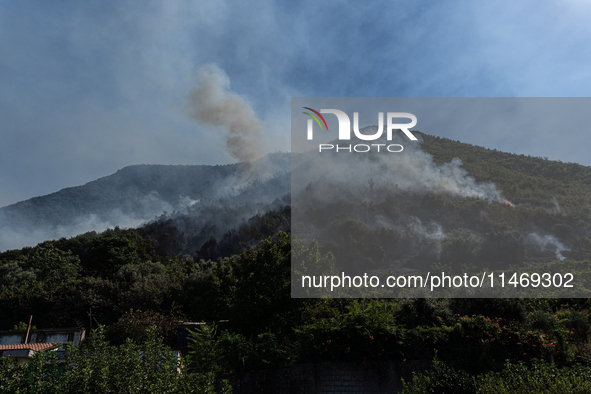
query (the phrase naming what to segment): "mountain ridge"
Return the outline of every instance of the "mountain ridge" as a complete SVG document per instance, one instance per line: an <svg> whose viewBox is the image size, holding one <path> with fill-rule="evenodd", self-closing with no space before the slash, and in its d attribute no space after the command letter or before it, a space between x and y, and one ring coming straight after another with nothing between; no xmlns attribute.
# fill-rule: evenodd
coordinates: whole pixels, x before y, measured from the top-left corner
<svg viewBox="0 0 591 394"><path fill-rule="evenodd" d="M117 226L136 227L160 217L185 211L197 202L215 205L218 200L233 198L234 204L257 203L270 204L274 199L284 200L290 172L291 157L289 153L275 153L262 158L250 168L243 164L209 165L194 165L138 164L125 167L111 174L79 186L69 187L47 195L36 197L0 208L0 250L19 246L18 242L4 240L8 231L27 232L27 242L31 245L42 240L66 237L93 230L100 231ZM414 132L421 138L421 149L430 155L434 163L441 165L458 157L462 162L461 167L478 182L493 182L510 201L521 206L544 209L549 212L560 210L561 215L570 217L571 222L577 221L573 216L579 216L579 227L591 214L591 167L504 152L422 133ZM284 178L275 178L276 193L267 183L267 189L258 190L257 186L281 172ZM265 213L253 208L251 214ZM276 204L273 209L281 208Z"/></svg>
<svg viewBox="0 0 591 394"><path fill-rule="evenodd" d="M267 155L251 165L240 164L214 165L135 165L124 167L114 173L79 186L69 187L47 195L36 197L0 208L0 232L15 231L19 233L37 231L55 237L77 235L75 231L82 232L94 230L102 231L109 227L121 226L126 227L135 227L162 215L185 209L198 201L214 200L238 194L253 181L269 178L278 172L286 172L289 167L289 156L285 153ZM67 230L72 223L76 224L72 231ZM0 233L0 250L4 248ZM36 243L44 240L37 236Z"/></svg>

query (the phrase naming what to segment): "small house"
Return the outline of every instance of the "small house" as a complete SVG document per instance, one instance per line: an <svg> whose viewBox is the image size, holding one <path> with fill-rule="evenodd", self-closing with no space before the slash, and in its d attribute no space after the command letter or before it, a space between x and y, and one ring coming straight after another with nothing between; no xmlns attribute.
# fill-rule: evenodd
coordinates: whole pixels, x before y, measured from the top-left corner
<svg viewBox="0 0 591 394"><path fill-rule="evenodd" d="M15 364L20 364L28 362L34 355L37 351L55 351L67 343L71 343L78 346L85 336L85 330L82 328L63 328L61 329L42 329L30 330L27 338L27 330L20 330L0 331L0 357L9 357L14 360Z"/></svg>

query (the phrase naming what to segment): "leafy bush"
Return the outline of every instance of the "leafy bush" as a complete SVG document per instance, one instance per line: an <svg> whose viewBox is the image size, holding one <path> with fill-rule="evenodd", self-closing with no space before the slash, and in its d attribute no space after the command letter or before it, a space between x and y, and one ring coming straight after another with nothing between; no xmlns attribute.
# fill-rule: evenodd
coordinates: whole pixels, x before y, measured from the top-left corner
<svg viewBox="0 0 591 394"><path fill-rule="evenodd" d="M452 368L443 362L435 359L432 369L422 374L414 374L411 382L403 382L403 394L433 393L451 393L508 394L528 394L532 393L555 394L581 394L591 392L591 368L580 364L569 367L560 368L554 364L538 361L528 368L523 362L515 363L507 362L501 372L492 372L476 376L472 376L461 370Z"/></svg>
<svg viewBox="0 0 591 394"><path fill-rule="evenodd" d="M8 358L0 358L0 391L8 393L33 393L37 394L52 393L136 393L140 392L151 393L187 393L210 394L216 393L214 373L193 373L157 337L155 328L148 331L148 340L144 346L137 345L129 341L120 347L112 347L105 341L102 327L95 331L84 347L68 347L65 352L65 361L60 361L57 352L38 352L28 364L13 366ZM222 382L218 392L227 393L231 391L227 382Z"/></svg>
<svg viewBox="0 0 591 394"><path fill-rule="evenodd" d="M107 338L111 344L119 345L124 344L126 340L130 340L137 344L142 344L146 342L150 330L155 328L159 337L162 338L165 344L172 347L176 346L177 335L176 322L184 320L184 316L179 312L177 307L174 304L167 314L163 314L150 310L135 310L131 309L124 314L116 323L109 326L105 330Z"/></svg>
<svg viewBox="0 0 591 394"><path fill-rule="evenodd" d="M409 384L403 380L404 387L402 393L405 394L413 394L432 393L441 394L445 393L462 394L467 394L478 393L477 388L476 379L463 371L451 368L435 357L432 369L423 374L413 374L412 382Z"/></svg>
<svg viewBox="0 0 591 394"><path fill-rule="evenodd" d="M514 361L530 361L537 358L542 358L548 360L565 360L568 348L569 332L565 330L558 330L549 335L530 331L520 325L512 323L500 318L494 319L481 316L465 316L459 318L455 325L438 327L422 328L418 329L424 343L433 353L437 352L441 360L452 364L456 367L474 373L480 373L500 368L506 359Z"/></svg>
<svg viewBox="0 0 591 394"><path fill-rule="evenodd" d="M580 342L587 341L591 330L589 320L587 316L579 312L580 311L573 310L568 317L567 321L565 323L566 328L573 329L573 339L574 339Z"/></svg>
<svg viewBox="0 0 591 394"><path fill-rule="evenodd" d="M191 332L189 339L189 347L194 367L201 372L218 372L231 373L257 370L270 367L279 367L289 365L293 360L293 350L296 348L285 340L281 340L273 333L263 333L252 339L247 339L243 334L230 333L226 330L217 335L217 326L204 324L198 329Z"/></svg>
<svg viewBox="0 0 591 394"><path fill-rule="evenodd" d="M543 332L545 332L557 329L558 327L558 323L554 315L548 312L541 310L537 310L532 313L529 320L530 320L529 325L530 323L531 328Z"/></svg>
<svg viewBox="0 0 591 394"><path fill-rule="evenodd" d="M301 361L318 361L339 360L355 362L384 359L404 359L413 349L413 342L407 338L407 330L394 322L394 306L390 303L380 300L368 300L364 302L354 302L347 307L348 312L335 317L323 318L315 322L296 329L296 333L301 351Z"/></svg>
<svg viewBox="0 0 591 394"><path fill-rule="evenodd" d="M512 364L508 362L502 372L498 373L492 372L478 378L480 393L487 394L509 394L528 394L532 393L557 394L581 394L591 392L591 368L579 364L571 367L560 368L554 364L550 364L543 362L536 362L529 368L523 363Z"/></svg>
<svg viewBox="0 0 591 394"><path fill-rule="evenodd" d="M452 310L450 308L450 301L446 299L418 298L412 299L404 299L400 301L400 308L397 314L399 321L405 324L409 328L413 328L417 326L428 326L446 324L453 324L455 320Z"/></svg>
<svg viewBox="0 0 591 394"><path fill-rule="evenodd" d="M511 298L486 298L482 299L474 298L455 298L450 300L450 307L457 315L464 316L481 315L486 317L495 318L500 317L507 320L513 320L522 323L527 320L527 313L524 301L519 299Z"/></svg>

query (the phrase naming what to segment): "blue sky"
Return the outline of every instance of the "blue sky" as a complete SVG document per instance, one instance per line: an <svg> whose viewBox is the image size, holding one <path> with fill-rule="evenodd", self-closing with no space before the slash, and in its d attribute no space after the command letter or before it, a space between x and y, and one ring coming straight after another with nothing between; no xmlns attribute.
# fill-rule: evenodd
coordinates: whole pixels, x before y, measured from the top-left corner
<svg viewBox="0 0 591 394"><path fill-rule="evenodd" d="M224 133L214 127L201 125L187 115L187 95L197 83L196 73L202 66L214 63L228 75L231 90L246 99L266 129L265 150L289 150L290 104L291 96L343 97L588 97L591 90L590 2L573 0L540 2L396 1L345 2L341 1L198 1L54 1L0 0L0 206L89 182L131 164L222 164L234 161L224 149ZM591 165L586 149L591 133L584 127L554 131L525 129L518 135L447 130L442 136L499 149Z"/></svg>

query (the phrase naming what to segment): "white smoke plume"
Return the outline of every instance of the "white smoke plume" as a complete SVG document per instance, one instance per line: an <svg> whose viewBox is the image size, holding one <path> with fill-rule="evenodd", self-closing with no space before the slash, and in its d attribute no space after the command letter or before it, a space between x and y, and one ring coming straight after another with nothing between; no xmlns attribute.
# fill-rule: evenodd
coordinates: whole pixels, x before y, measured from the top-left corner
<svg viewBox="0 0 591 394"><path fill-rule="evenodd" d="M491 202L502 202L502 192L491 182L477 182L462 166L462 161L458 158L453 158L450 162L439 165L433 161L433 157L422 149L420 144L411 142L398 134L398 143L404 146L404 151L399 154L382 156L384 162L388 163L388 176L395 179L397 184L401 190L416 191L428 191L436 193L447 193L458 196L478 198Z"/></svg>
<svg viewBox="0 0 591 394"><path fill-rule="evenodd" d="M431 155L423 150L419 142L410 141L401 133L396 133L392 141L379 140L374 142L385 144L401 144L404 148L402 152L390 153L383 147L381 153L356 153L342 150L338 153L331 151L310 155L313 161L299 167L296 162L292 172L292 193L296 194L299 189L304 188L313 181L320 185L317 194L327 201L337 201L343 198L343 190L351 190L357 187L365 187L370 179L374 192L381 188L393 191L405 191L417 193L431 192L482 199L489 202L503 202L503 193L491 182L477 182L462 166L462 161L457 157L447 163L437 164ZM374 134L377 130L377 126L371 126L360 130L365 134ZM338 145L345 148L356 143L352 141L339 141Z"/></svg>
<svg viewBox="0 0 591 394"><path fill-rule="evenodd" d="M555 197L552 197L552 199L555 205L555 207L552 211L555 213L561 213L562 210Z"/></svg>
<svg viewBox="0 0 591 394"><path fill-rule="evenodd" d="M19 249L27 246L32 247L41 242L48 240L56 240L63 237L67 238L92 231L101 232L113 227L128 228L136 228L168 212L174 211L175 207L165 200L155 191L151 191L135 201L135 212L124 208L117 208L102 212L82 214L76 217L67 224L32 223L25 219L21 219L17 224L11 223L0 223L0 252L11 249Z"/></svg>
<svg viewBox="0 0 591 394"><path fill-rule="evenodd" d="M188 208L193 206L198 203L199 203L200 200L198 199L196 200L192 199L188 196L181 196L183 195L179 196L179 208Z"/></svg>
<svg viewBox="0 0 591 394"><path fill-rule="evenodd" d="M551 235L540 235L536 233L530 233L526 238L526 242L536 245L540 249L545 249L547 248L554 249L555 255L558 260L563 261L565 258L561 252L570 250L564 245L555 237Z"/></svg>
<svg viewBox="0 0 591 394"><path fill-rule="evenodd" d="M444 233L441 225L436 222L432 220L428 226L424 225L420 219L416 217L411 217L411 222L408 226L411 230L420 235L426 238L440 241L445 238L445 233Z"/></svg>
<svg viewBox="0 0 591 394"><path fill-rule="evenodd" d="M229 90L230 86L230 80L224 71L214 64L209 64L200 68L197 73L199 85L192 88L189 95L189 108L190 116L202 125L220 127L224 130L226 141L226 148L229 154L240 162L251 163L262 155L260 148L264 130L262 123L256 116L250 105L244 98Z"/></svg>
<svg viewBox="0 0 591 394"><path fill-rule="evenodd" d="M109 213L107 218L102 218L95 214L90 214L77 217L69 225L52 225L46 224L31 226L16 229L9 226L0 227L0 252L12 249L19 249L27 246L32 247L43 241L50 240L56 240L63 237L68 238L91 231L101 232L117 226L121 228L134 228L146 222L145 218L141 218L130 215L125 215L118 208Z"/></svg>

